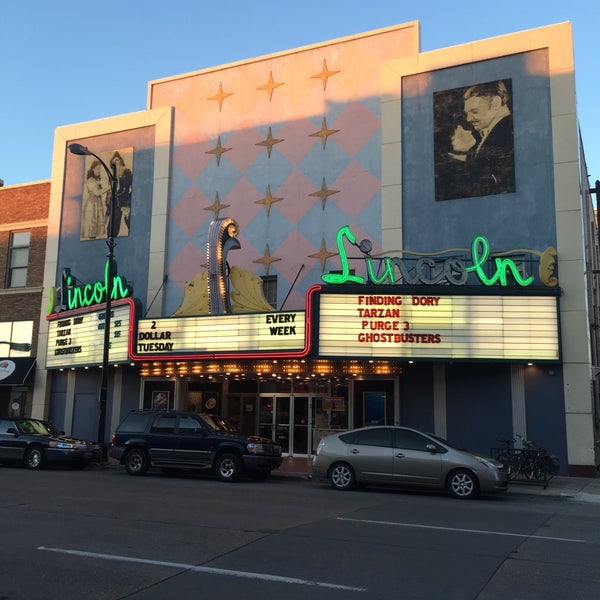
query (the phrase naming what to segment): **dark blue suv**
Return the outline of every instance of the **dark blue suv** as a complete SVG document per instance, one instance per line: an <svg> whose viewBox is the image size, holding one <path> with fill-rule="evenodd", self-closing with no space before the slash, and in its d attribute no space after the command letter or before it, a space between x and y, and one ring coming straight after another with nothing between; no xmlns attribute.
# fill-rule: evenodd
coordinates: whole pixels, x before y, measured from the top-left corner
<svg viewBox="0 0 600 600"><path fill-rule="evenodd" d="M249 436L220 427L215 419L201 414L169 410L133 410L125 417L113 435L110 456L118 460L131 475L143 475L151 467L160 467L167 471L174 469L189 469L212 471L223 481L237 481L243 473L256 480L266 479L272 471L280 466L282 461L282 447L266 438Z"/></svg>

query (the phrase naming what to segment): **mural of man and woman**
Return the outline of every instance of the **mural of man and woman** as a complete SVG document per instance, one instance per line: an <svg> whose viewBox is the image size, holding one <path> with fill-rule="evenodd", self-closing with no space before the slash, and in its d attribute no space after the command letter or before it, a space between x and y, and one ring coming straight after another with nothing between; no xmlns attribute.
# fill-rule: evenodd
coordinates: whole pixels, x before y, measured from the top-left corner
<svg viewBox="0 0 600 600"><path fill-rule="evenodd" d="M82 207L80 240L90 240L107 238L111 232L109 225L111 210L112 191L109 177L101 162L96 157L87 157L86 164L86 171ZM112 237L121 237L129 235L133 176L132 166L133 152L132 147L107 153L107 161L99 154L102 159L116 176L116 186L115 197L112 208Z"/></svg>
<svg viewBox="0 0 600 600"><path fill-rule="evenodd" d="M434 107L435 200L445 200L515 192L514 143L512 108L512 81L508 79L483 83L434 93L433 101Z"/></svg>

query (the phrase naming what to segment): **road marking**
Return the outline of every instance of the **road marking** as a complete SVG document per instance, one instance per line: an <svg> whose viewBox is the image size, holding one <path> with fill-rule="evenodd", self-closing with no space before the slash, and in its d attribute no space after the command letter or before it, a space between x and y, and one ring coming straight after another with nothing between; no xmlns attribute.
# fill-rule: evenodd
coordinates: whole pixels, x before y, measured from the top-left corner
<svg viewBox="0 0 600 600"><path fill-rule="evenodd" d="M339 517L337 520L361 523L375 524L399 527L428 529L469 533L524 538L535 539L566 542L587 543L586 540L533 535L481 530L435 526L407 523L392 522L371 520L365 520Z"/></svg>
<svg viewBox="0 0 600 600"><path fill-rule="evenodd" d="M265 574L199 566L190 564L155 560L126 556L82 551L76 550L39 546L37 550L78 556L82 557L150 565L181 569L204 573L260 580L282 583L319 587L357 592L364 592L367 588L362 588L329 583L297 578Z"/></svg>

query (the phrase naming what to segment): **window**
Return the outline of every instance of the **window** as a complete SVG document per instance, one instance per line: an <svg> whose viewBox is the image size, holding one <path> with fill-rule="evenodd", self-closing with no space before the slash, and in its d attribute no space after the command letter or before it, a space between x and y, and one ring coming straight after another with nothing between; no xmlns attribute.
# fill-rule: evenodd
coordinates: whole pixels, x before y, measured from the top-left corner
<svg viewBox="0 0 600 600"><path fill-rule="evenodd" d="M192 416L186 415L181 415L179 419L179 433L194 433L203 432L204 430L198 420Z"/></svg>
<svg viewBox="0 0 600 600"><path fill-rule="evenodd" d="M31 345L33 333L33 321L8 321L6 322L0 322L0 357L8 357L31 356ZM17 400L11 400L12 403ZM4 410L0 414L4 414Z"/></svg>
<svg viewBox="0 0 600 600"><path fill-rule="evenodd" d="M176 417L164 417L160 416L155 420L151 429L151 433L166 433L173 434L175 431L175 427Z"/></svg>
<svg viewBox="0 0 600 600"><path fill-rule="evenodd" d="M262 281L263 295L267 302L275 309L277 308L277 276L261 276Z"/></svg>
<svg viewBox="0 0 600 600"><path fill-rule="evenodd" d="M15 428L15 425L13 421L5 420L0 420L0 434L7 434L9 428Z"/></svg>
<svg viewBox="0 0 600 600"><path fill-rule="evenodd" d="M138 433L142 433L145 431L148 420L148 416L144 414L136 413L131 413L123 420L122 424L118 427L118 431L123 432Z"/></svg>
<svg viewBox="0 0 600 600"><path fill-rule="evenodd" d="M398 429L395 432L395 447L408 450L427 451L427 445L435 444L432 441L416 432L410 430Z"/></svg>
<svg viewBox="0 0 600 600"><path fill-rule="evenodd" d="M373 428L339 436L344 442L355 445L364 445L382 447L392 447L392 434L393 430L390 428Z"/></svg>
<svg viewBox="0 0 600 600"><path fill-rule="evenodd" d="M30 240L30 231L24 232L12 232L10 236L10 243L8 255L8 267L6 285L7 288L26 287L27 283L27 276Z"/></svg>

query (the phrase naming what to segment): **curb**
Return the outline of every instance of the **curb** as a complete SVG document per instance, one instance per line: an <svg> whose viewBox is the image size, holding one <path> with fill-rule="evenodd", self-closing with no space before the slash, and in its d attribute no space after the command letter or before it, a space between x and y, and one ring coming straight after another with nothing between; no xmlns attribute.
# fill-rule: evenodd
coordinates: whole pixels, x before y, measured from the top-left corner
<svg viewBox="0 0 600 600"><path fill-rule="evenodd" d="M560 496L568 500L580 502L595 503L600 503L600 496L596 494L592 494L585 492L580 492L573 495L569 495L565 494Z"/></svg>

